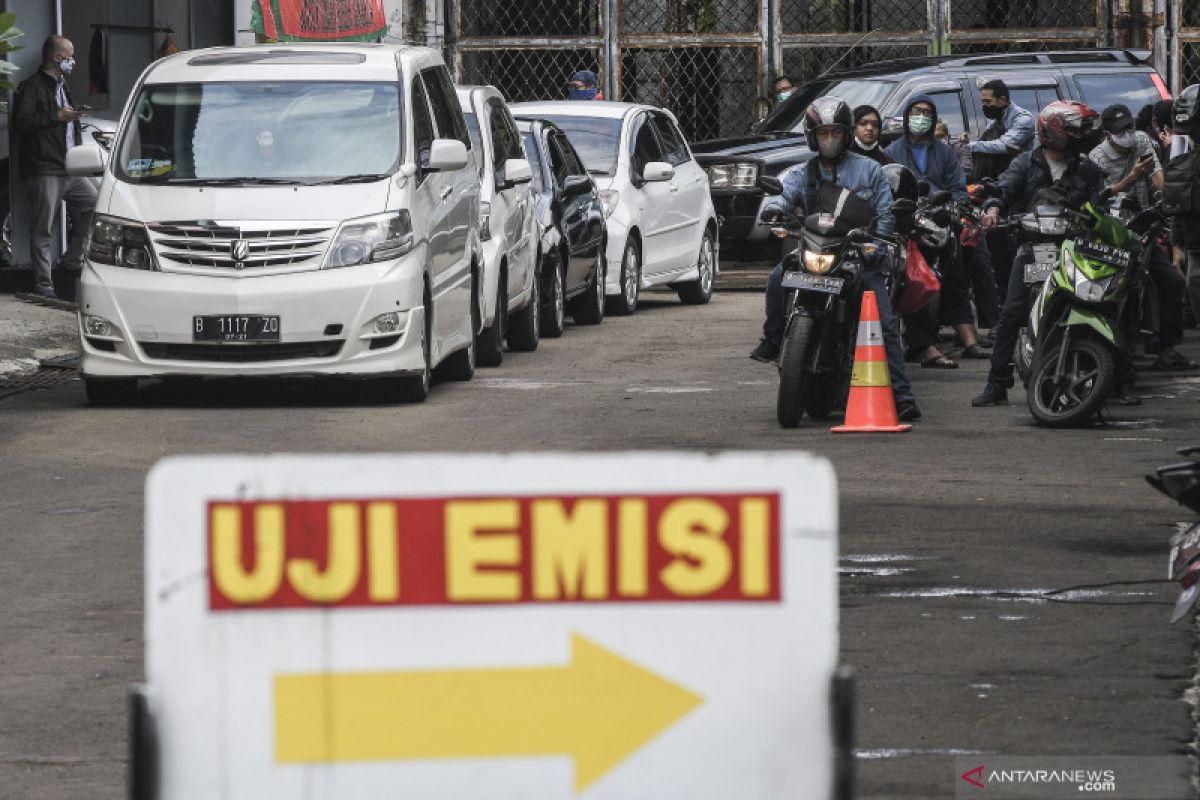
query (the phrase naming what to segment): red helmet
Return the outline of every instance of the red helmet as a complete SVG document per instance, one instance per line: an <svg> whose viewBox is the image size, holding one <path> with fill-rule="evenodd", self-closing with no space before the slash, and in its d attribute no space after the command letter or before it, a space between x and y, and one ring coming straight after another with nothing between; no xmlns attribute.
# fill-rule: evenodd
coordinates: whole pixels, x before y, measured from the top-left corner
<svg viewBox="0 0 1200 800"><path fill-rule="evenodd" d="M1049 104L1040 112L1037 122L1037 135L1042 146L1057 150L1081 152L1092 144L1096 132L1100 130L1100 115L1083 103L1073 101L1059 100Z"/></svg>

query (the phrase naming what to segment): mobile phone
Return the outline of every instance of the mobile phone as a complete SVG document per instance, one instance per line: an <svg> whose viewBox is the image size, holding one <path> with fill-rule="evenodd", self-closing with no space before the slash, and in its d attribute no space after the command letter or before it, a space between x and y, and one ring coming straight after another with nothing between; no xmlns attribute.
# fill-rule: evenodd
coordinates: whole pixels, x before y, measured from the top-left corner
<svg viewBox="0 0 1200 800"><path fill-rule="evenodd" d="M92 107L85 105L80 105L75 107L75 111L82 113L87 113L91 111Z"/></svg>

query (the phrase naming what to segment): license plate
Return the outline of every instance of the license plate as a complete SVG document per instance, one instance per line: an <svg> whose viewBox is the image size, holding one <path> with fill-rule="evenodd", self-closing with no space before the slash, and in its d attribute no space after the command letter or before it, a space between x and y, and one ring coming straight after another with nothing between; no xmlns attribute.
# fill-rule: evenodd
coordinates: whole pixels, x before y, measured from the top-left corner
<svg viewBox="0 0 1200 800"><path fill-rule="evenodd" d="M1074 243L1075 253L1088 259L1101 261L1120 268L1127 268L1130 263L1130 253L1123 249L1089 239L1076 239Z"/></svg>
<svg viewBox="0 0 1200 800"><path fill-rule="evenodd" d="M222 315L220 316L194 316L193 321L193 341L239 342L254 341L280 341L280 318L276 315Z"/></svg>
<svg viewBox="0 0 1200 800"><path fill-rule="evenodd" d="M801 289L833 294L839 294L844 286L844 279L839 277L815 275L804 272L790 272L785 274L782 285L788 289Z"/></svg>
<svg viewBox="0 0 1200 800"><path fill-rule="evenodd" d="M1056 269L1056 264L1052 263L1046 264L1034 262L1025 264L1025 274L1024 281L1028 284L1039 284L1044 282Z"/></svg>
<svg viewBox="0 0 1200 800"><path fill-rule="evenodd" d="M1025 265L1025 283L1043 283L1057 267L1059 255L1059 248L1058 244L1041 243L1033 245L1031 249L1032 261Z"/></svg>

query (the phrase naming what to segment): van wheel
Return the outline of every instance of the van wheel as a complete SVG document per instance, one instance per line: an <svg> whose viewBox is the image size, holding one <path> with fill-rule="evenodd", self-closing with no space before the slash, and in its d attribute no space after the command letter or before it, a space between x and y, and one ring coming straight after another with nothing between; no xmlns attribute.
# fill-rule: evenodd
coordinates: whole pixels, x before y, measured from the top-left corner
<svg viewBox="0 0 1200 800"><path fill-rule="evenodd" d="M510 349L520 352L531 352L537 349L539 342L541 319L541 286L542 276L540 270L537 270L532 281L531 290L531 295L526 306L515 314L510 321L507 339Z"/></svg>
<svg viewBox="0 0 1200 800"><path fill-rule="evenodd" d="M432 306L428 288L426 288L423 303L423 321L421 346L423 362L423 366L419 373L384 379L384 396L388 401L413 404L424 402L429 395L432 383L431 356Z"/></svg>
<svg viewBox="0 0 1200 800"><path fill-rule="evenodd" d="M113 407L131 404L136 400L138 383L136 378L105 379L85 377L84 382L85 393L87 400L90 405L101 407Z"/></svg>
<svg viewBox="0 0 1200 800"><path fill-rule="evenodd" d="M490 367L500 366L503 359L503 347L505 332L507 325L507 279L506 272L502 271L498 281L494 321L492 325L481 332L476 338L476 362L479 366Z"/></svg>
<svg viewBox="0 0 1200 800"><path fill-rule="evenodd" d="M449 355L436 369L438 377L451 381L469 381L473 377L476 365L476 336L470 335L467 346ZM470 332L478 330L480 322L479 288L477 276L473 272L472 279L470 302Z"/></svg>

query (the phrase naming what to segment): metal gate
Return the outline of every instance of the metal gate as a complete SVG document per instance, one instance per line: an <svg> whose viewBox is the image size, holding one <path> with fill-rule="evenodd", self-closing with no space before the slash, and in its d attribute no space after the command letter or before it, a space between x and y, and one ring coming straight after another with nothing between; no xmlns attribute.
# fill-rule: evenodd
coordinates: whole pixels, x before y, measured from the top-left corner
<svg viewBox="0 0 1200 800"><path fill-rule="evenodd" d="M1110 41L1109 0L623 0L526 0L520 3L491 0L446 0L449 29L446 42L459 82L495 84L511 101L564 98L571 73L585 68L597 72L606 98L668 107L676 114L687 137L696 140L743 133L765 100L773 75L784 73L797 83L813 78L834 64L845 67L882 59L943 53L967 53L1102 46ZM1200 0L1187 0L1196 10L1200 18Z"/></svg>

